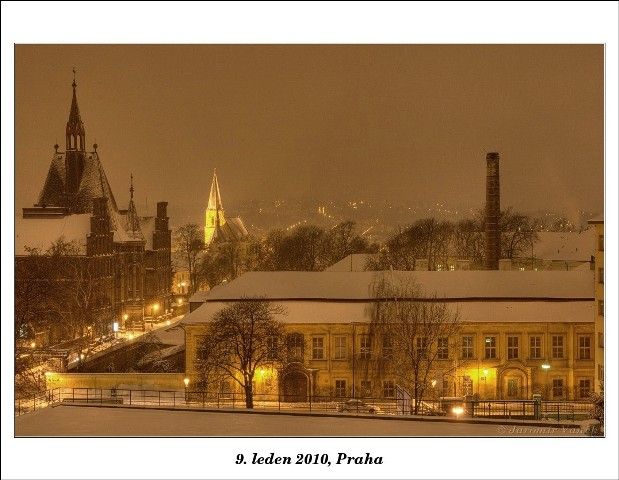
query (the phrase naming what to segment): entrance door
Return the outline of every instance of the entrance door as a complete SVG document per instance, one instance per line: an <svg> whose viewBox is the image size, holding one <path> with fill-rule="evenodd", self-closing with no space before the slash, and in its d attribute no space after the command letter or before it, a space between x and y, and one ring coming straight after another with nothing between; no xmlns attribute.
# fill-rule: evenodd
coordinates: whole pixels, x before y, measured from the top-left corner
<svg viewBox="0 0 619 480"><path fill-rule="evenodd" d="M516 398L520 397L521 387L521 379L518 377L507 377L507 398Z"/></svg>
<svg viewBox="0 0 619 480"><path fill-rule="evenodd" d="M283 393L284 401L291 402L296 402L307 401L308 381L307 376L300 372L291 372L284 377L283 388Z"/></svg>

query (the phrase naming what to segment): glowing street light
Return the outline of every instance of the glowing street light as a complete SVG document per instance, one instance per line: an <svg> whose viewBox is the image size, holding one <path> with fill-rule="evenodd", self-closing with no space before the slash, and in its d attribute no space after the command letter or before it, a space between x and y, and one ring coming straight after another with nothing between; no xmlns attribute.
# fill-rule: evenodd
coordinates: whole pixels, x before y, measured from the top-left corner
<svg viewBox="0 0 619 480"><path fill-rule="evenodd" d="M126 312L122 317L124 321L128 320L129 316Z"/></svg>
<svg viewBox="0 0 619 480"><path fill-rule="evenodd" d="M545 370L548 370L552 367L548 364L543 364L542 363L541 368Z"/></svg>
<svg viewBox="0 0 619 480"><path fill-rule="evenodd" d="M187 388L188 388L190 381L190 379L186 377L185 377L183 381L186 389Z"/></svg>
<svg viewBox="0 0 619 480"><path fill-rule="evenodd" d="M431 382L431 386L434 388L436 386L437 382L434 378Z"/></svg>
<svg viewBox="0 0 619 480"><path fill-rule="evenodd" d="M30 346L33 350L36 346L36 343L35 342L31 342Z"/></svg>
<svg viewBox="0 0 619 480"><path fill-rule="evenodd" d="M464 413L464 410L462 406L456 406L454 408L453 406L452 412L456 415L456 419L457 418Z"/></svg>

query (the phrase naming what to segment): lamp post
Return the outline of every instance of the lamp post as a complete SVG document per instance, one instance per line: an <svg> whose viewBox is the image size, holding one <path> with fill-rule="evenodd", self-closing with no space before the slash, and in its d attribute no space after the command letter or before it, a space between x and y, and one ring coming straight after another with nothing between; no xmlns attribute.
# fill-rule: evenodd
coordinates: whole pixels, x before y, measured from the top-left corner
<svg viewBox="0 0 619 480"><path fill-rule="evenodd" d="M187 377L185 377L183 381L184 382L185 390L185 403L189 402L188 401L188 392L187 392L189 384L190 384L190 379Z"/></svg>
<svg viewBox="0 0 619 480"><path fill-rule="evenodd" d="M483 395L485 399L487 388L487 377L489 372L488 369L484 369L483 371L484 379L484 384Z"/></svg>
<svg viewBox="0 0 619 480"><path fill-rule="evenodd" d="M546 371L546 388L549 393L550 391L550 387L548 383L548 374L551 367L548 363L545 363L541 365L541 368ZM548 393L548 398L546 399L550 399L550 395Z"/></svg>

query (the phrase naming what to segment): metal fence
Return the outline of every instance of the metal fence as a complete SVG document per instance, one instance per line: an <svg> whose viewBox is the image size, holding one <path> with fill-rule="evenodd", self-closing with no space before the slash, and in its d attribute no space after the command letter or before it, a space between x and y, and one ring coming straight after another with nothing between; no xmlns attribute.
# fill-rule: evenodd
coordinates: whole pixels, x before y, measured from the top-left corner
<svg viewBox="0 0 619 480"><path fill-rule="evenodd" d="M493 400L491 401L482 401L472 402L466 406L467 412L474 417L520 419L524 419L573 420L571 421L587 418L592 410L593 404L589 402L577 401L545 401L537 402L533 400L520 400L516 401L502 400Z"/></svg>
<svg viewBox="0 0 619 480"><path fill-rule="evenodd" d="M246 409L245 395L241 393L229 393L182 390L165 390L97 388L56 388L43 394L15 401L15 412L16 416L50 406L61 404L82 405L87 404L110 405L126 405L138 407L162 407L204 409ZM516 401L509 400L467 401L460 399L451 398L447 400L420 400L417 415L436 415L455 416L454 407L462 407L457 416L503 419L530 419L573 420L587 418L593 406L590 402L565 401L561 402L524 400ZM347 397L313 396L303 401L290 401L285 395L271 394L254 394L253 409L275 411L382 415L411 415L415 413L415 400L367 397L354 399Z"/></svg>
<svg viewBox="0 0 619 480"><path fill-rule="evenodd" d="M33 394L32 396L25 396L14 400L15 417L23 414L33 412L52 405L57 398L58 394L57 389L51 390L44 393Z"/></svg>

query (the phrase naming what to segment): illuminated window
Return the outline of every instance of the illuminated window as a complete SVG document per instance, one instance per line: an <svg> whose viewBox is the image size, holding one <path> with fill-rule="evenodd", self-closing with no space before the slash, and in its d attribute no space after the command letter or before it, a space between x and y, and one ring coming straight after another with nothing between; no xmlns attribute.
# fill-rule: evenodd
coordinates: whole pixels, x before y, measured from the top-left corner
<svg viewBox="0 0 619 480"><path fill-rule="evenodd" d="M317 360L324 359L324 337L312 337L312 359Z"/></svg>
<svg viewBox="0 0 619 480"><path fill-rule="evenodd" d="M507 342L508 350L507 348L508 359L515 359L519 358L519 337L517 336L508 336L507 338Z"/></svg>
<svg viewBox="0 0 619 480"><path fill-rule="evenodd" d="M579 397L582 398L588 398L591 392L591 380L589 379L581 379L580 378L578 387Z"/></svg>
<svg viewBox="0 0 619 480"><path fill-rule="evenodd" d="M367 359L371 358L371 339L369 335L361 335L360 338L360 358Z"/></svg>
<svg viewBox="0 0 619 480"><path fill-rule="evenodd" d="M531 359L538 359L542 358L542 336L530 336L530 342L529 355Z"/></svg>
<svg viewBox="0 0 619 480"><path fill-rule="evenodd" d="M347 389L346 380L335 380L335 395L338 397L345 397L347 394Z"/></svg>
<svg viewBox="0 0 619 480"><path fill-rule="evenodd" d="M394 381L390 380L385 380L387 381L383 381L383 397L386 398L391 398L395 397L395 385Z"/></svg>
<svg viewBox="0 0 619 480"><path fill-rule="evenodd" d="M579 346L579 359L586 360L591 359L591 338L588 336L581 336L578 338Z"/></svg>
<svg viewBox="0 0 619 480"><path fill-rule="evenodd" d="M473 336L463 336L462 339L462 358L465 359L470 359L474 358L474 349Z"/></svg>
<svg viewBox="0 0 619 480"><path fill-rule="evenodd" d="M561 335L552 335L552 358L559 359L564 358L564 337Z"/></svg>
<svg viewBox="0 0 619 480"><path fill-rule="evenodd" d="M437 338L437 358L443 360L448 359L449 357L448 339L447 337Z"/></svg>
<svg viewBox="0 0 619 480"><path fill-rule="evenodd" d="M496 357L496 337L494 336L486 336L485 339L484 343L485 353L485 358L488 359L495 359Z"/></svg>
<svg viewBox="0 0 619 480"><path fill-rule="evenodd" d="M455 265L450 265L449 268L450 271L455 271Z"/></svg>
<svg viewBox="0 0 619 480"><path fill-rule="evenodd" d="M347 340L346 336L335 336L334 341L335 345L334 354L334 359L339 360L346 359L347 355Z"/></svg>

